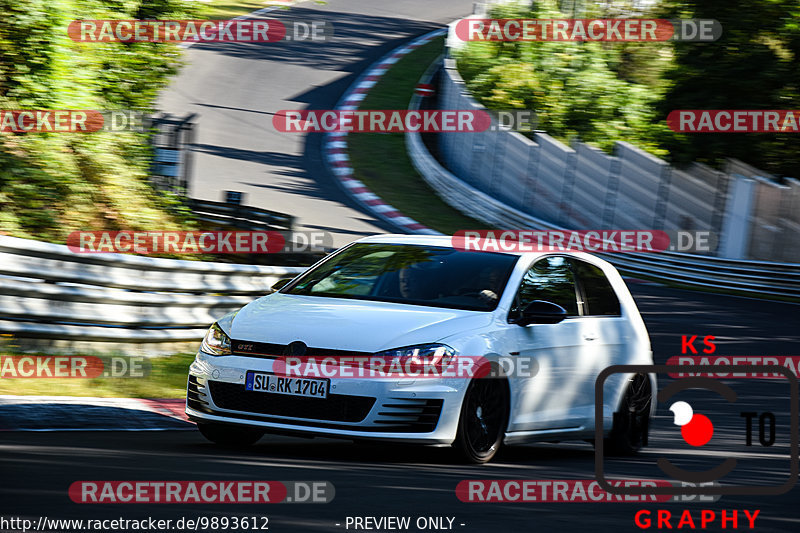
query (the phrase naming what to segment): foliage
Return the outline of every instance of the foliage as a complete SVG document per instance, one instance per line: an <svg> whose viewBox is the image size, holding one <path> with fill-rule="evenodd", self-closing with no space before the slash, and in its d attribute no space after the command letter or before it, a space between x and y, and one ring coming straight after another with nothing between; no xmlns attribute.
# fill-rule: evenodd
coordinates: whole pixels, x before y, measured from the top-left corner
<svg viewBox="0 0 800 533"><path fill-rule="evenodd" d="M726 157L737 158L776 174L800 176L800 153L797 133L767 134L738 133L700 134L673 133L666 127L665 120L670 111L680 109L800 109L800 4L795 0L662 0L658 2L592 2L576 0L538 0L533 7L504 6L494 9L492 17L567 18L606 18L623 17L716 19L723 25L723 35L716 43L671 42L652 43L492 42L471 42L457 53L458 65L469 89L488 107L537 109L539 116L539 128L564 141L574 137L609 150L617 140L627 141L681 165L696 160L720 167ZM637 12L637 5L651 5L651 12Z"/></svg>
<svg viewBox="0 0 800 533"><path fill-rule="evenodd" d="M136 361L140 368L146 368L150 371L143 377L54 378L22 378L16 379L5 376L0 382L0 395L43 395L54 396L144 398L181 398L186 396L186 382L189 366L194 358L194 354L174 354L168 356L149 358L144 365L142 361ZM32 354L12 349L6 349L0 343L0 355L7 356L22 355L35 356L47 356L52 354ZM107 366L113 359L129 355L120 353L106 356L94 354L76 354L102 358ZM142 356L133 356L135 360Z"/></svg>
<svg viewBox="0 0 800 533"><path fill-rule="evenodd" d="M675 64L665 75L667 90L658 108L661 117L675 109L800 109L800 5L794 0L670 0L663 4L663 16L670 18L678 16L687 18L716 19L723 25L723 37L715 43L675 43ZM697 160L717 165L726 157L735 157L770 172L800 177L800 153L797 133L735 134L727 133L711 134L672 134L664 144L679 163Z"/></svg>
<svg viewBox="0 0 800 533"><path fill-rule="evenodd" d="M536 110L539 121L538 128L564 141L576 138L610 151L615 140L626 140L660 155L665 155L658 142L667 130L666 125L653 121L654 107L663 93L659 83L662 71L668 67L671 57L669 45L662 43L530 42L469 42L456 55L460 71L472 93L487 107L497 109L518 108ZM490 15L494 18L566 18L575 15L579 18L611 18L621 15L619 3L614 7L596 5L582 6L580 13L562 12L555 0L542 0L529 7L506 5L496 7Z"/></svg>
<svg viewBox="0 0 800 533"><path fill-rule="evenodd" d="M148 43L75 43L67 35L66 29L72 20L83 19L186 18L191 13L177 0L0 0L0 109L135 109L149 111L158 93L178 67L179 49L175 44ZM147 181L149 158L146 134L131 132L61 133L0 133L0 233L62 242L69 232L80 229L176 229L187 215L174 216L168 209L176 202L153 191Z"/></svg>

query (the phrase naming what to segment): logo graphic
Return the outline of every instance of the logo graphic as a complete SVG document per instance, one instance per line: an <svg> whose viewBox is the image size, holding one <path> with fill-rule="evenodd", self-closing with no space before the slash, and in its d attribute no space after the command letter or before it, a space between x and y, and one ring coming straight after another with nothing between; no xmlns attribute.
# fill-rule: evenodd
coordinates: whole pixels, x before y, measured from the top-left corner
<svg viewBox="0 0 800 533"><path fill-rule="evenodd" d="M676 378L675 365L614 365L603 370L597 378L595 392L595 470L597 482L603 490L613 494L648 495L775 495L787 493L798 479L798 430L800 415L797 377L786 368L775 365L681 365L681 377ZM603 395L616 394L630 374L660 374L668 385L660 384L656 399L662 413L652 418L649 445L640 456L643 460L641 474L654 480L672 482L674 487L625 487L613 484L616 467L624 470L624 464L604 456L604 442L612 414L618 408ZM768 384L762 379L746 379L752 376L772 375L777 382ZM754 471L773 472L770 476L754 479L747 473ZM704 376L725 376L725 384L718 378ZM651 469L644 463L651 459ZM789 384L788 391L781 383Z"/></svg>
<svg viewBox="0 0 800 533"><path fill-rule="evenodd" d="M685 442L694 447L699 447L708 444L713 436L714 427L711 421L707 416L700 414L695 414L690 404L683 401L679 401L672 404L670 409L674 414L674 423L681 426L681 434ZM680 392L692 389L701 389L713 391L730 403L735 403L737 399L737 393L731 388L712 378L698 377L692 377L674 381L658 392L658 400L661 404ZM729 457L716 467L703 471L690 471L677 467L668 459L662 457L657 460L658 467L672 478L693 483L705 483L719 479L730 473L737 466L737 460Z"/></svg>
<svg viewBox="0 0 800 533"><path fill-rule="evenodd" d="M304 342L300 341L294 341L286 346L283 352L283 356L304 356L306 353L308 347Z"/></svg>
<svg viewBox="0 0 800 533"><path fill-rule="evenodd" d="M697 447L702 446L709 442L713 436L714 429L713 424L707 416L700 414L694 414L693 410L690 404L679 400L671 405L670 409L674 414L674 423L681 427L681 433L684 440L689 444Z"/></svg>

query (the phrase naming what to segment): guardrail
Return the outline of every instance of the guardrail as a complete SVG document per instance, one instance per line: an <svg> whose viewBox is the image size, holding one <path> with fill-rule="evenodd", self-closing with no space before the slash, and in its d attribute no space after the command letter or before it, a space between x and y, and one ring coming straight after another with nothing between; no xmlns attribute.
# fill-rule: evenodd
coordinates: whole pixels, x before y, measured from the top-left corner
<svg viewBox="0 0 800 533"><path fill-rule="evenodd" d="M298 275L306 268L215 263L110 254L74 254L66 246L0 236L0 333L12 334L17 339L58 339L82 343L86 341L140 344L153 343L199 342L208 326L216 319L269 292L270 287L279 279Z"/></svg>
<svg viewBox="0 0 800 533"><path fill-rule="evenodd" d="M291 231L294 226L295 217L286 214L254 207L211 201L187 198L186 203L198 219L208 222L250 230L280 230Z"/></svg>
<svg viewBox="0 0 800 533"><path fill-rule="evenodd" d="M718 258L671 252L654 253L634 253L598 254L616 266L623 273L648 277L693 287L737 292L745 294L775 296L800 301L800 263L776 263ZM562 230L567 228L548 222L514 208L468 184L441 165L428 150L418 132L407 132L406 139L408 152L414 166L426 182L445 202L466 215L498 228L522 229L528 228ZM430 83L438 66L438 59L421 78L420 83ZM408 109L418 110L422 100L419 95L414 95Z"/></svg>
<svg viewBox="0 0 800 533"><path fill-rule="evenodd" d="M193 144L195 136L195 123L196 113L189 114L184 117L177 117L167 113L159 113L151 118L154 133L150 139L154 157L151 166L151 181L156 188L169 191L182 196L189 196L191 183L193 152L186 148Z"/></svg>
<svg viewBox="0 0 800 533"><path fill-rule="evenodd" d="M295 218L291 215L249 206L190 198L193 154L190 148L194 141L196 112L182 117L162 113L151 118L154 129L150 141L153 148L154 156L151 168L151 182L157 189L169 191L183 198L185 203L193 212L197 219L207 222L249 230L292 230Z"/></svg>

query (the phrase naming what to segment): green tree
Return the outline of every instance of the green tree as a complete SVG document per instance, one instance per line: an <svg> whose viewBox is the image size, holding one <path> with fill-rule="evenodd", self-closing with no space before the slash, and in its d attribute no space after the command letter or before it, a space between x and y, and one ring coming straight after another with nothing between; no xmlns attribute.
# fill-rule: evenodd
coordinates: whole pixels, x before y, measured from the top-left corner
<svg viewBox="0 0 800 533"><path fill-rule="evenodd" d="M607 150L611 149L616 140L626 140L660 155L667 155L658 142L667 129L665 124L654 121L655 107L662 93L660 79L671 58L669 43L540 42L475 42L468 43L456 53L459 69L471 92L487 107L496 109L515 108L533 109L538 113L538 128L564 141L576 138ZM491 16L495 18L609 18L642 14L636 11L633 2L606 4L583 2L574 3L543 0L528 6L504 5L494 9Z"/></svg>
<svg viewBox="0 0 800 533"><path fill-rule="evenodd" d="M723 25L723 35L718 41L711 43L676 42L674 66L665 74L666 93L658 106L659 119L663 120L670 111L678 109L798 109L800 102L800 6L796 0L681 0L664 2L663 15L668 18L680 17L718 20ZM677 162L701 161L719 165L725 157L734 157L774 173L800 176L800 137L791 133L704 133L667 135L662 143Z"/></svg>
<svg viewBox="0 0 800 533"><path fill-rule="evenodd" d="M75 43L67 36L67 26L74 19L186 18L189 14L183 4L175 0L0 0L0 109L150 109L158 93L178 67L179 49L175 44L147 43ZM130 132L64 133L16 133L0 132L0 233L59 241L63 241L69 232L80 229L127 229L176 228L179 221L167 209L175 203L152 190L147 180L149 157L146 134Z"/></svg>

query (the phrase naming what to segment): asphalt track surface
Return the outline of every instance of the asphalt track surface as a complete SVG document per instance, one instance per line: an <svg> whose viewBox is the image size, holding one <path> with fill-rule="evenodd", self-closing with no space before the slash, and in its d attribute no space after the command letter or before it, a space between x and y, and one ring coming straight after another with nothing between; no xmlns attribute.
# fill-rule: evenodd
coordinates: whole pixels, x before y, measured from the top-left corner
<svg viewBox="0 0 800 533"><path fill-rule="evenodd" d="M587 443L568 443L506 448L487 466L466 466L453 459L449 449L355 444L345 441L268 436L248 450L219 449L209 444L195 431L128 432L4 432L0 433L0 515L60 518L159 518L176 520L181 517L267 515L271 531L341 531L348 516L455 516L454 529L467 532L588 531L639 531L632 518L639 509L666 509L677 514L691 509L699 527L700 509L739 509L739 528L747 529L741 509L760 510L756 531L796 531L800 522L797 500L800 487L780 496L724 496L716 503L463 503L455 497L455 487L462 479L590 479L594 477L594 449ZM793 355L800 340L796 325L797 305L761 301L638 285L632 288L648 327L658 364L679 353L681 334L715 335L720 355ZM76 480L325 480L333 483L337 494L331 504L217 505L164 505L74 504L67 496L67 487ZM769 450L743 447L743 422L736 413L709 402L702 411L715 422L715 448L710 455L688 453L697 465L713 466L720 457L735 456L741 459L738 481L777 485L788 477L788 448ZM653 462L660 455L684 447L662 406L651 434L651 447L640 456L607 463L609 472L617 477L664 478ZM785 389L770 381L746 380L777 414L782 415L787 403Z"/></svg>
<svg viewBox="0 0 800 533"><path fill-rule="evenodd" d="M355 78L387 52L413 37L429 32L471 12L473 3L469 0L333 0L324 5L302 2L288 10L279 9L263 16L286 22L324 20L333 25L335 34L331 42L311 43L297 41L273 43L206 43L193 46L186 53L187 64L162 96L158 108L177 115L198 113L191 195L198 198L219 201L226 190L243 191L246 204L297 215L297 230L320 230L332 233L336 248L366 235L398 230L358 207L354 200L342 192L325 166L320 151L321 134L280 133L273 127L272 118L277 111L291 109L333 109L342 94Z"/></svg>

